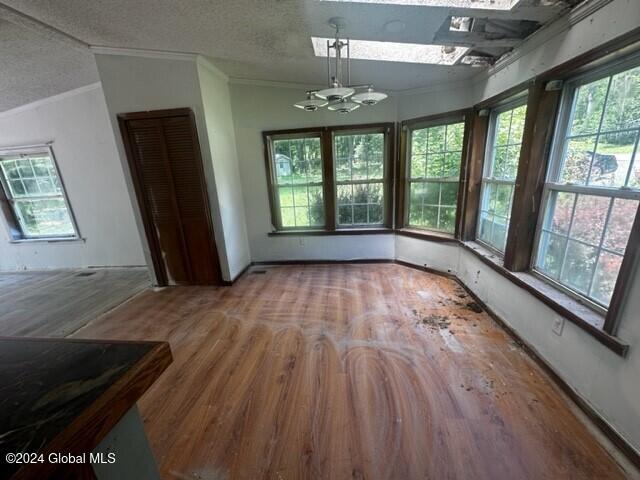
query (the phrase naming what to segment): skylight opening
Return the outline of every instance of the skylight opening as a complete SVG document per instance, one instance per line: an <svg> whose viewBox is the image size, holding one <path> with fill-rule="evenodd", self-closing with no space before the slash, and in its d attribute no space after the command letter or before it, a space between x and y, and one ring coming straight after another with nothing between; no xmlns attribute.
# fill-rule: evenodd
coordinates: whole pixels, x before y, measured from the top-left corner
<svg viewBox="0 0 640 480"><path fill-rule="evenodd" d="M454 65L469 49L465 47L459 47L403 43L357 40L350 39L350 58L355 59L425 64ZM315 55L321 57L327 57L327 41L333 43L334 40L329 38L311 37ZM335 55L335 51L331 49L331 56Z"/></svg>
<svg viewBox="0 0 640 480"><path fill-rule="evenodd" d="M511 10L521 0L329 0L331 1L355 3L389 4L396 5L419 6L437 7L460 8L486 9L495 10Z"/></svg>

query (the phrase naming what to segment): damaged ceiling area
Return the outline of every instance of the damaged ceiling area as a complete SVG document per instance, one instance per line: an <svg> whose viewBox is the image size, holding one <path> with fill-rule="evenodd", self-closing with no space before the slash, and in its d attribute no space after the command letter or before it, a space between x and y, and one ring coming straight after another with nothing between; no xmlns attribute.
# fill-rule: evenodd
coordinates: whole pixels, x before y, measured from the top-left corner
<svg viewBox="0 0 640 480"><path fill-rule="evenodd" d="M401 91L431 85L467 80L489 65L524 41L535 31L564 15L579 2L575 0L233 0L109 0L67 0L60 2L45 0L0 0L0 68L0 112L5 110L97 81L98 76L89 46L97 46L195 53L206 56L232 79L316 85L326 76L326 60L315 55L312 39L331 37L336 33L327 23L331 17L343 17L346 25L340 36L356 40L403 45L407 48L426 45L447 50L463 47L465 53L449 64L425 61L406 61L407 55L396 58L359 58L352 61L352 81L366 80L387 91Z"/></svg>

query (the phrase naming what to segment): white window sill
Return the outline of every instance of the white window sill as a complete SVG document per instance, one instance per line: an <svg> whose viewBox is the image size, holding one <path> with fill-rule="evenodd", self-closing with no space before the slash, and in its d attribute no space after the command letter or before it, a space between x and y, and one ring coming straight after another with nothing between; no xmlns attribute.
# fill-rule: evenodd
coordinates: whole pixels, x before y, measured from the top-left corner
<svg viewBox="0 0 640 480"><path fill-rule="evenodd" d="M8 241L11 244L18 245L22 245L44 243L85 243L87 239L78 237L69 237L67 238L38 238L16 239Z"/></svg>

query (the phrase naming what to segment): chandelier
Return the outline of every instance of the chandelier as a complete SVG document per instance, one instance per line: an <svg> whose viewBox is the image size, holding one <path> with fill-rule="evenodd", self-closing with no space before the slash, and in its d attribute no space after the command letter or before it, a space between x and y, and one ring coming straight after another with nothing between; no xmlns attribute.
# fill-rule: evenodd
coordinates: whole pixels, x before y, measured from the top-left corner
<svg viewBox="0 0 640 480"><path fill-rule="evenodd" d="M311 112L326 106L329 110L344 114L352 112L362 105L368 106L373 105L387 98L387 94L374 91L373 84L351 85L350 52L350 46L349 39L343 40L339 38L340 28L345 25L342 18L333 18L328 22L336 30L334 42L327 40L327 78L328 88L306 91L307 98L294 104L295 107ZM334 53L334 62L332 62L332 49Z"/></svg>

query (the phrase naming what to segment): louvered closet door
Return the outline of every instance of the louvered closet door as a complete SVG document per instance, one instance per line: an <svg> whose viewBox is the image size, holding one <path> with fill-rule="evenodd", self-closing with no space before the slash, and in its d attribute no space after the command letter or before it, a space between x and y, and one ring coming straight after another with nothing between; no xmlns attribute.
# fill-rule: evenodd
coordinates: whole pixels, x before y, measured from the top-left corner
<svg viewBox="0 0 640 480"><path fill-rule="evenodd" d="M127 149L139 201L142 210L159 284L221 284L221 279L217 254L210 221L208 201L195 125L190 114L175 115L160 111L154 118L154 112L135 114L126 114L121 120L123 135L128 141Z"/></svg>

